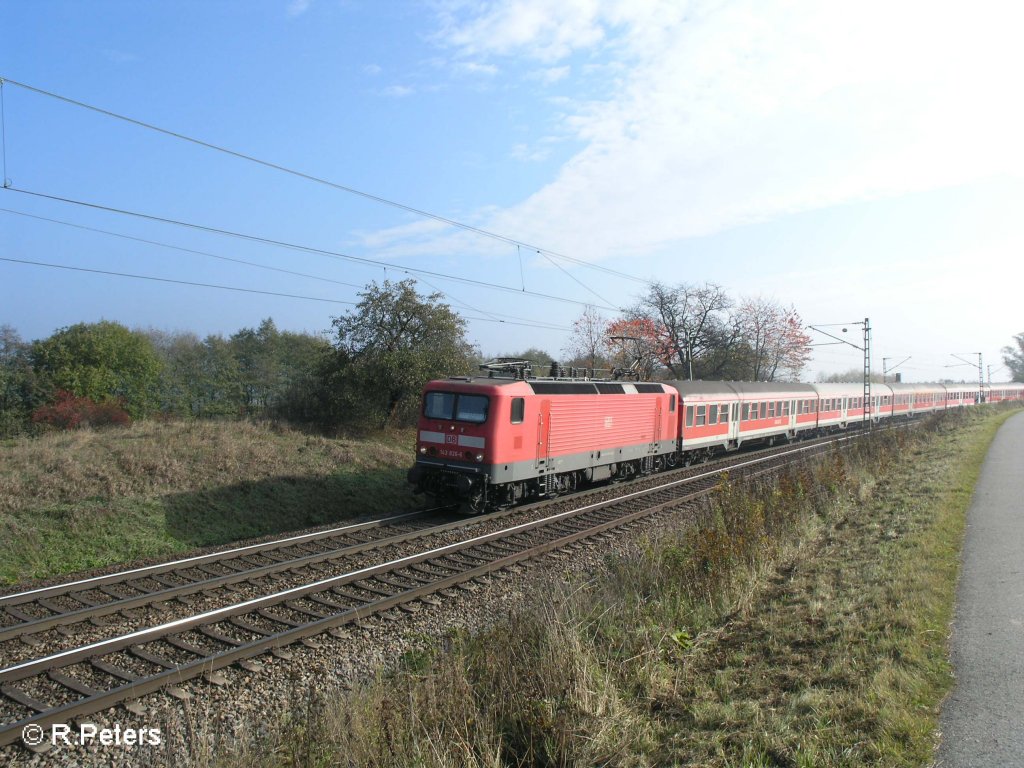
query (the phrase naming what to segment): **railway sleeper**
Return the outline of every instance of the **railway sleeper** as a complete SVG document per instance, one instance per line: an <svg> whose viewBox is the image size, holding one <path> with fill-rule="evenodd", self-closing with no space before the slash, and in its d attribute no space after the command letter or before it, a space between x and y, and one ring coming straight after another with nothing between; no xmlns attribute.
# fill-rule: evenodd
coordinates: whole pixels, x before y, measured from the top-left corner
<svg viewBox="0 0 1024 768"><path fill-rule="evenodd" d="M211 654L209 650L202 648L181 638L181 635L169 635L162 638L163 641L174 647L197 656L203 658Z"/></svg>
<svg viewBox="0 0 1024 768"><path fill-rule="evenodd" d="M140 679L140 676L132 672L121 667L101 659L91 659L90 665L97 670L114 678L129 682L134 682Z"/></svg>
<svg viewBox="0 0 1024 768"><path fill-rule="evenodd" d="M129 646L129 651L133 656L165 669L173 669L177 667L177 664L157 654L150 652L138 645Z"/></svg>
<svg viewBox="0 0 1024 768"><path fill-rule="evenodd" d="M206 626L202 626L196 628L200 633L218 642L235 647L242 645L244 642Z"/></svg>
<svg viewBox="0 0 1024 768"><path fill-rule="evenodd" d="M31 696L20 689L10 685L0 686L0 693L20 705L35 712L40 713L50 709L49 705Z"/></svg>
<svg viewBox="0 0 1024 768"><path fill-rule="evenodd" d="M87 685L78 679L63 673L58 670L48 670L47 677L51 680L83 696L93 696L102 692Z"/></svg>

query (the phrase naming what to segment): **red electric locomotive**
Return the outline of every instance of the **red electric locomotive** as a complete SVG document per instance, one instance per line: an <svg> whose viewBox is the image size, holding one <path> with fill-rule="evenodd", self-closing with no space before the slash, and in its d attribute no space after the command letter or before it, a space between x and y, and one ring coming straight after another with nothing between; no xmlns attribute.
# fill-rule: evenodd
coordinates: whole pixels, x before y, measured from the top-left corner
<svg viewBox="0 0 1024 768"><path fill-rule="evenodd" d="M627 478L675 464L677 456L677 392L664 384L545 379L479 378L440 379L426 385L419 425L416 462L408 477L418 490L437 497L463 499L474 512L527 499L570 492L587 483L610 478Z"/></svg>

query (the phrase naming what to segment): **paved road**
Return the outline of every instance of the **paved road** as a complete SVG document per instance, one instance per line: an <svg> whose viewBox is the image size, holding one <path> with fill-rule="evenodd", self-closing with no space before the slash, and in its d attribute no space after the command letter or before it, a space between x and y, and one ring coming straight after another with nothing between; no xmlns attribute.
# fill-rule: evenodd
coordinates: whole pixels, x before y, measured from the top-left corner
<svg viewBox="0 0 1024 768"><path fill-rule="evenodd" d="M952 643L952 656L957 682L941 713L942 740L937 764L945 768L1010 768L1024 766L1024 414L1018 414L1003 424L990 448L969 510Z"/></svg>

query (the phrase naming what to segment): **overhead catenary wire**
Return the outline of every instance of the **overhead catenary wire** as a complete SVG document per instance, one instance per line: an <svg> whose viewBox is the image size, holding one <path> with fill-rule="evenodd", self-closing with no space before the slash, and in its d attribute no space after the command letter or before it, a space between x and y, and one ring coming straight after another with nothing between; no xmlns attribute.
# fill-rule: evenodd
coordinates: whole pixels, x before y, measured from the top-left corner
<svg viewBox="0 0 1024 768"><path fill-rule="evenodd" d="M509 244L526 247L548 256L559 258L581 266L647 285L654 283L650 280L592 263L505 235L498 233L352 187L297 170L175 131L168 129L15 80L7 79L6 82L31 92L47 97L183 141L283 173L427 218L485 237Z"/></svg>
<svg viewBox="0 0 1024 768"><path fill-rule="evenodd" d="M224 290L251 293L320 302L351 305L355 305L355 302L343 300L309 296L230 286L143 275L44 262L6 257L0 257L0 261L58 269L137 279Z"/></svg>
<svg viewBox="0 0 1024 768"><path fill-rule="evenodd" d="M558 264L549 256L541 251L537 251L553 265L591 294L606 304L610 306L612 303L591 289Z"/></svg>
<svg viewBox="0 0 1024 768"><path fill-rule="evenodd" d="M522 291L511 286L409 266L308 246L233 231L119 208L10 186L7 191L53 201L161 223L288 249L300 251L407 273L423 274L443 279L499 290L582 306L593 306L593 302L585 302L535 291ZM608 305L602 307L613 311L622 311L616 307Z"/></svg>
<svg viewBox="0 0 1024 768"><path fill-rule="evenodd" d="M217 284L199 282L99 269L0 256L0 261L41 267L152 281L230 291L256 294L303 300L356 306L357 302L346 300L318 297ZM556 330L569 330L562 327L512 321L507 321L484 317L475 317L469 316L464 319L488 322L493 322L537 328L544 328Z"/></svg>
<svg viewBox="0 0 1024 768"><path fill-rule="evenodd" d="M0 212L6 213L104 235L191 254L204 256L257 268L353 288L363 288L364 286L318 275L280 268L236 258L185 247L65 221L0 207ZM571 330L564 327L524 320L518 316L486 311L460 300L420 276L418 280L424 283L453 302L500 322L500 317L519 321L525 326L555 330Z"/></svg>
<svg viewBox="0 0 1024 768"><path fill-rule="evenodd" d="M0 208L0 212L16 215L109 236L186 253L208 257L229 262L237 263L252 267L349 287L362 288L359 284L336 280L326 277L272 266L198 250L125 234L32 214L7 208Z"/></svg>

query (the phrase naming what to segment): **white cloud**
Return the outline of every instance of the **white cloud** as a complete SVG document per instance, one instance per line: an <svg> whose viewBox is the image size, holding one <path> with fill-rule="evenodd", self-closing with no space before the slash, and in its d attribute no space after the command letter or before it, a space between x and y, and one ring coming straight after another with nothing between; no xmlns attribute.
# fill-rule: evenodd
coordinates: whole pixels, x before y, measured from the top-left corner
<svg viewBox="0 0 1024 768"><path fill-rule="evenodd" d="M104 49L102 52L103 56L115 64L128 64L139 60L139 58L136 54L114 49Z"/></svg>
<svg viewBox="0 0 1024 768"><path fill-rule="evenodd" d="M953 3L766 3L753 0L684 3L673 0L514 0L483 4L474 15L446 18L443 41L476 61L511 56L533 58L557 72L569 55L588 53L594 66L617 72L602 100L566 104L565 127L586 146L559 170L555 179L517 206L497 213L487 227L591 257L656 251L678 240L814 208L959 184L1001 173L1024 174L1024 114L1014 96L1024 57L1015 37L1023 15L1017 4L986 4L969 10ZM524 146L512 154L529 155Z"/></svg>
<svg viewBox="0 0 1024 768"><path fill-rule="evenodd" d="M538 162L546 160L550 155L550 147L532 147L526 144L519 143L513 146L511 152L511 156L516 160L532 162Z"/></svg>
<svg viewBox="0 0 1024 768"><path fill-rule="evenodd" d="M392 85L382 90L382 94L389 97L400 98L408 96L414 93L414 89L410 86L400 85Z"/></svg>
<svg viewBox="0 0 1024 768"><path fill-rule="evenodd" d="M494 65L471 61L459 62L455 64L455 68L458 72L469 75L493 76L498 73L498 68Z"/></svg>
<svg viewBox="0 0 1024 768"><path fill-rule="evenodd" d="M563 80L570 74L572 68L568 65L565 66L549 67L531 73L531 77L547 85L553 84Z"/></svg>
<svg viewBox="0 0 1024 768"><path fill-rule="evenodd" d="M286 12L288 16L293 18L301 15L307 12L311 5L312 0L291 0L286 8Z"/></svg>
<svg viewBox="0 0 1024 768"><path fill-rule="evenodd" d="M364 73L371 76L376 76L382 73L383 69L380 65L373 63L364 66L363 69Z"/></svg>

